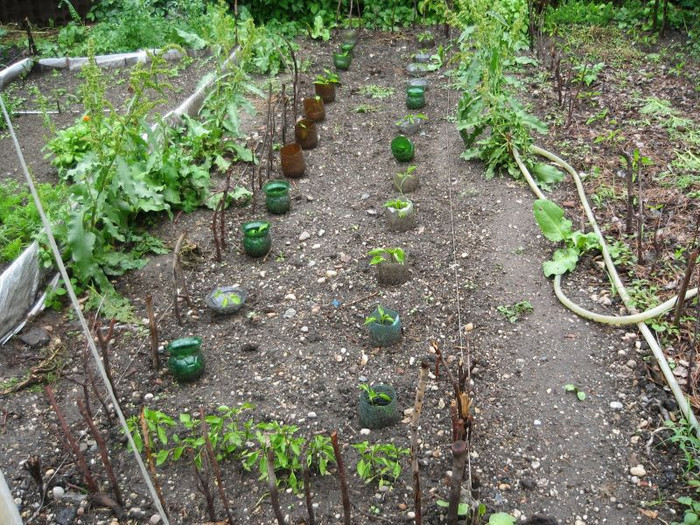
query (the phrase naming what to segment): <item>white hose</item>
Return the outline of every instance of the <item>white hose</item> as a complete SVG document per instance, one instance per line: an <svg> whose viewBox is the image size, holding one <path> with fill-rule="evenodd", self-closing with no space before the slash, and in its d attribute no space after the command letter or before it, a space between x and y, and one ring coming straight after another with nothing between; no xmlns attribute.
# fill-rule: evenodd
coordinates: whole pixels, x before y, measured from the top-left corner
<svg viewBox="0 0 700 525"><path fill-rule="evenodd" d="M569 164L554 154L535 145L531 145L530 151L535 154L540 155L553 162L568 172L572 177L576 185L578 194L589 222L600 242L600 249L613 284L623 302L632 315L622 317L604 316L590 312L575 304L566 297L561 289L561 277L557 275L554 282L555 292L560 301L568 308L585 318L600 322L611 324L621 324L636 323L645 340L651 349L658 364L675 398L684 417L693 428L697 436L700 437L700 425L677 381L658 342L644 321L662 314L672 308L680 298L675 297L649 311L638 313L618 274L589 204L579 175ZM515 160L533 192L541 199L546 199L522 161L516 148L512 149ZM685 294L684 301L697 295L698 291L696 287Z"/></svg>

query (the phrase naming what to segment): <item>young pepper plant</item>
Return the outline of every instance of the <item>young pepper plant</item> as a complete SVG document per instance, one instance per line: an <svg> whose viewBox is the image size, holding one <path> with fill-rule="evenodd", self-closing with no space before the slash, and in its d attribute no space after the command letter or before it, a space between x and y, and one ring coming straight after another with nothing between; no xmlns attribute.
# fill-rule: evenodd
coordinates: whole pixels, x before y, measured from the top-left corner
<svg viewBox="0 0 700 525"><path fill-rule="evenodd" d="M565 218L563 209L551 201L544 199L540 199L534 202L534 216L545 237L554 242L564 242L566 247L558 249L554 252L552 260L543 263L543 269L545 276L560 275L575 269L580 255L589 250L600 247L598 236L593 232L585 234L578 230L572 231L572 222Z"/></svg>

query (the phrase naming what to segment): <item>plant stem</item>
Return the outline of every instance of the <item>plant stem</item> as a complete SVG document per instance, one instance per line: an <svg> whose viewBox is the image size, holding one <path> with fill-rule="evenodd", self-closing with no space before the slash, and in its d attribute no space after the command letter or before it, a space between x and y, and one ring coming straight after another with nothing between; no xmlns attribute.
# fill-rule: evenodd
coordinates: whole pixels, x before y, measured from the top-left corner
<svg viewBox="0 0 700 525"><path fill-rule="evenodd" d="M214 472L220 497L228 518L229 525L234 525L234 521L226 494L221 471L215 456L211 442L208 433L208 427L205 418L204 408L200 406L199 410L202 427L202 435L204 439L206 451L208 455L210 463Z"/></svg>
<svg viewBox="0 0 700 525"><path fill-rule="evenodd" d="M344 512L344 525L351 525L351 509L346 474L339 444L337 431L334 431L331 435L331 440L338 468L338 475L340 484L342 501Z"/></svg>
<svg viewBox="0 0 700 525"><path fill-rule="evenodd" d="M156 371L160 369L160 360L158 352L158 332L155 315L154 315L152 295L148 294L145 298L147 316L149 321L149 329L151 353L151 359L153 370Z"/></svg>
<svg viewBox="0 0 700 525"><path fill-rule="evenodd" d="M158 479L152 453L150 436L145 416L145 407L142 407L140 414L140 422L142 433L145 453L149 468L151 473L156 494L164 510L166 509L166 505Z"/></svg>
<svg viewBox="0 0 700 525"><path fill-rule="evenodd" d="M267 474L268 489L270 493L270 501L276 518L279 525L285 525L285 520L280 507L279 496L279 492L277 486L277 479L275 473L274 460L275 462L275 452L270 443L269 436L266 439L266 452Z"/></svg>
<svg viewBox="0 0 700 525"><path fill-rule="evenodd" d="M429 363L424 359L421 363L421 367L411 423L411 465L413 480L415 521L416 525L422 525L422 512L420 482L418 458L418 424L423 404L429 369Z"/></svg>
<svg viewBox="0 0 700 525"><path fill-rule="evenodd" d="M453 463L449 504L447 522L448 525L457 525L459 516L458 512L461 495L461 486L463 478L468 447L466 442L462 440L458 440L453 443L451 447L453 455Z"/></svg>

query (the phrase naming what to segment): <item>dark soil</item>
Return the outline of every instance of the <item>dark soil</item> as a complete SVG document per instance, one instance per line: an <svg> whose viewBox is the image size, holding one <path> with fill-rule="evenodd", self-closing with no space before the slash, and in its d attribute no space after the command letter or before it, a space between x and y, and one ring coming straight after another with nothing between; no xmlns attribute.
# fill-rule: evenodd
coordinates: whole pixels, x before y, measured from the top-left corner
<svg viewBox="0 0 700 525"><path fill-rule="evenodd" d="M663 423L658 410L674 410L672 397L656 382L647 349L632 329L611 329L580 319L560 305L540 267L554 249L541 236L532 216L532 194L522 185L509 179L483 180L484 167L458 159L463 147L451 120L459 97L442 73L430 73L425 112L430 119L415 140L420 189L409 195L418 210L418 229L402 233L388 231L382 203L396 194L391 180L400 167L392 158L388 145L396 133L394 122L404 114L405 65L418 46L403 34L363 34L335 102L327 106L318 148L306 152L306 177L293 181L291 212L279 217L267 214L259 191L254 207L228 211L224 261L217 263L210 228L211 212L204 209L157 224L152 231L172 245L186 231L183 269L192 307L181 304L185 324L179 327L173 313L173 255L153 257L148 265L117 280L117 286L145 319L145 296L153 295L161 345L180 337L200 335L206 362L205 376L191 384L176 384L169 372L151 370L147 325L117 325L109 361L126 416L136 415L143 404L171 415L250 403L256 407L242 417L297 425L304 436L337 431L344 446L354 523L412 523L413 499L409 460L390 490L362 482L355 472L358 455L348 444L366 441L409 447L408 416L392 427L361 434L357 412L360 382L393 384L402 411L412 408L422 358L434 359L433 340L455 375L460 357L474 366L471 376L474 419L469 462L475 497L490 509L527 517L541 511L569 525L652 523L655 513L669 523L674 511L667 503L683 492L679 459L673 450L658 446L644 449L651 432ZM82 477L61 443L55 415L42 392L27 390L2 397L1 467L25 518L34 515L33 523L110 523L112 510L85 502ZM35 322L53 337L45 348L32 350L15 338L0 353L3 380L19 375L57 347L63 359L62 379L52 386L75 434L88 445L85 454L105 491L109 491L99 457L74 407L82 388L84 343L75 321L50 313ZM432 370L420 423L420 473L425 523L438 523L443 513L436 500L448 499L452 433L449 407L454 392L442 367L437 378ZM233 459L220 464L235 519L242 523L275 523L265 484ZM158 467L160 485L173 523L200 523L207 520L204 500L198 492L191 465L185 459ZM110 448L131 523L147 523L155 511L133 459L121 442L116 426L101 414L97 419ZM380 287L366 252L378 246L405 248L412 279L396 287ZM363 321L379 303L400 312L404 328L402 341L393 348L371 348ZM318 523L341 523L343 510L336 477L311 478ZM268 257L252 260L241 251L240 224L252 218L270 220L274 246ZM203 299L215 286L237 284L249 289L245 308L229 318L208 312ZM590 296L609 286L590 256L565 287L568 294L591 307ZM41 160L42 130L38 119L21 118L18 129L37 175L51 181L50 167ZM302 75L301 94L312 94L311 78L330 65L336 43L304 43L299 56L313 60L311 70ZM60 486L66 493L60 500L51 494L40 511L36 487L22 464L31 454L39 454L49 487ZM281 494L282 509L291 523L307 523L303 500L288 491ZM529 300L534 310L511 324L496 308ZM361 87L371 84L396 89L392 96L377 101L359 93ZM585 125L549 135L577 142ZM564 183L553 199L572 200L572 185ZM562 387L571 382L588 395L583 402ZM251 134L266 122L264 110L250 124ZM634 477L629 469L642 464L646 474ZM0 142L3 158L11 159L6 139ZM657 507L645 507L642 502L662 499ZM216 517L224 519L223 507L217 502ZM364 104L374 111L356 112Z"/></svg>

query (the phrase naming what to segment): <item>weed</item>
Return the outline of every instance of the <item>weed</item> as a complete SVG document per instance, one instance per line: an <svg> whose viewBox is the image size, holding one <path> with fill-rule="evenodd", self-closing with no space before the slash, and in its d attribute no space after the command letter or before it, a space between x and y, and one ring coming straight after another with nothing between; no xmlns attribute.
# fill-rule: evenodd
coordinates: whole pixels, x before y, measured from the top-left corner
<svg viewBox="0 0 700 525"><path fill-rule="evenodd" d="M567 384L563 387L565 391L575 393L579 401L584 401L587 397L585 392L580 389L574 384Z"/></svg>
<svg viewBox="0 0 700 525"><path fill-rule="evenodd" d="M361 104L352 109L356 113L371 113L379 111L379 107L369 104Z"/></svg>
<svg viewBox="0 0 700 525"><path fill-rule="evenodd" d="M370 84L365 86L361 87L359 92L364 95L369 96L373 99L382 99L387 98L393 95L395 91L393 87L384 87L377 85Z"/></svg>
<svg viewBox="0 0 700 525"><path fill-rule="evenodd" d="M533 311L533 307L529 301L521 301L511 305L500 305L496 307L497 311L503 315L510 323L515 323L524 315Z"/></svg>

